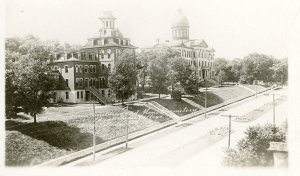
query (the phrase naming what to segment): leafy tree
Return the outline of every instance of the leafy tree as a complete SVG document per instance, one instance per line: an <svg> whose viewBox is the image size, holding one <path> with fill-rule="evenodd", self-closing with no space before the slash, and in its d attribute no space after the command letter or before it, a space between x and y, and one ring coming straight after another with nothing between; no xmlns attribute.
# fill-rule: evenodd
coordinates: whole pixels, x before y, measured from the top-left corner
<svg viewBox="0 0 300 176"><path fill-rule="evenodd" d="M168 75L167 77L168 71L168 67L167 62L163 57L159 57L152 61L150 65L150 78L154 92L159 94L159 98L160 98L160 94L165 93L167 92L168 84Z"/></svg>
<svg viewBox="0 0 300 176"><path fill-rule="evenodd" d="M167 92L167 88L172 84L170 80L170 76L169 74L170 68L170 64L169 66L170 61L178 56L178 52L175 50L169 47L164 47L160 48L155 48L144 52L145 56L142 56L147 59L148 66L148 70L147 72L151 82L152 89L154 93L158 93L160 99L160 94L163 93Z"/></svg>
<svg viewBox="0 0 300 176"><path fill-rule="evenodd" d="M272 69L274 72L273 77L274 81L279 82L283 84L285 84L287 82L288 78L288 63L287 59L284 59L280 60L276 60L272 68Z"/></svg>
<svg viewBox="0 0 300 176"><path fill-rule="evenodd" d="M53 52L58 49L62 49L62 48L57 41L42 41L38 38L32 35L26 35L25 37L21 38L17 37L11 38L6 39L5 43L5 47L6 51L11 51L18 52L22 55L30 55L31 58L45 61L45 62L53 59Z"/></svg>
<svg viewBox="0 0 300 176"><path fill-rule="evenodd" d="M124 99L128 98L136 92L137 85L136 87L138 71L136 68L136 59L134 53L134 51L128 50L124 50L121 55L120 55L112 73L109 80L110 86L113 90L115 92L116 96L118 99L122 99L122 104L124 103Z"/></svg>
<svg viewBox="0 0 300 176"><path fill-rule="evenodd" d="M48 73L48 67L46 63L40 60L36 60L28 56L22 56L19 60L14 63L15 68L14 72L15 76L14 82L17 89L17 96L19 96L18 102L22 105L22 110L27 114L29 114L34 117L34 123L36 123L36 115L42 112L44 107L48 105L48 101L50 97L50 91L54 89L55 83L54 85L54 80Z"/></svg>
<svg viewBox="0 0 300 176"><path fill-rule="evenodd" d="M253 126L248 128L245 133L247 136L239 141L236 148L232 148L225 151L226 155L222 163L226 166L237 166L241 167L252 166L272 166L273 162L272 152L268 151L269 146L270 142L284 142L286 139L285 135L279 127L275 127L271 124L268 124L264 126Z"/></svg>
<svg viewBox="0 0 300 176"><path fill-rule="evenodd" d="M216 58L214 61L216 66L215 69L216 75L218 75L220 71L221 71L224 66L228 65L228 61L224 58Z"/></svg>
<svg viewBox="0 0 300 176"><path fill-rule="evenodd" d="M252 83L255 79L264 81L265 82L269 82L273 81L273 77L272 76L274 72L273 73L272 67L274 63L274 58L271 56L263 55L265 54L252 53L245 57L244 58L242 62L242 79L248 82L248 83Z"/></svg>
<svg viewBox="0 0 300 176"><path fill-rule="evenodd" d="M232 67L232 69L231 69L233 73L233 80L231 81L236 82L240 81L242 66L242 60L237 58L233 60L230 62L230 64Z"/></svg>
<svg viewBox="0 0 300 176"><path fill-rule="evenodd" d="M36 115L42 111L44 106L48 105L49 91L53 90L54 85L52 77L49 74L49 69L47 65L47 61L51 60L53 51L58 47L58 43L50 41L43 41L31 35L28 35L23 38L16 37L6 39L5 43L6 57L6 71L5 75L6 81L6 117L12 117L9 115L22 111L33 116L34 118L34 122L36 122Z"/></svg>
<svg viewBox="0 0 300 176"><path fill-rule="evenodd" d="M220 83L222 86L223 82L228 78L226 78L226 74L224 70L220 70L218 74L219 85Z"/></svg>
<svg viewBox="0 0 300 176"><path fill-rule="evenodd" d="M169 65L170 65L170 69L168 74L169 80L169 81L172 86L178 82L180 83L180 84L187 93L193 94L198 92L199 85L199 81L197 77L196 73L191 67L185 59L178 57L176 57L171 59Z"/></svg>

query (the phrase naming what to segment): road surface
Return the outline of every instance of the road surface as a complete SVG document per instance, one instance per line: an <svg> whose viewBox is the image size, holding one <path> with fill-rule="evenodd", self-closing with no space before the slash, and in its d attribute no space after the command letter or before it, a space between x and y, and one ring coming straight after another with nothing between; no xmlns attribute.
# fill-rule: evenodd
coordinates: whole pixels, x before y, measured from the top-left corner
<svg viewBox="0 0 300 176"><path fill-rule="evenodd" d="M120 168L133 167L156 167L175 168L195 167L199 166L204 167L221 166L221 162L224 154L223 150L227 147L228 141L228 135L221 137L222 136L209 137L207 134L215 128L228 126L228 118L221 116L230 114L239 116L243 116L248 113L261 107L268 103L272 102L272 96L261 96L263 95L241 104L235 105L225 111L215 111L210 113L218 112L218 114L210 117L210 118L203 120L203 115L186 122L182 125L171 127L133 141L130 141L129 145L129 149L125 149L124 145L113 147L105 151L97 153L96 158L96 162L91 163L92 156L87 157L68 164L66 166L79 165L92 165L98 167L96 169L116 167ZM247 127L258 124L273 123L273 113L271 107L268 112L264 114L257 119L251 122L238 122L232 121L232 128L233 132L231 136L231 146L235 146L238 140L244 136L244 132ZM286 101L276 106L276 123L279 124L283 122L286 118L287 101ZM277 99L282 95L287 95L287 89L282 89L274 92L278 94Z"/></svg>

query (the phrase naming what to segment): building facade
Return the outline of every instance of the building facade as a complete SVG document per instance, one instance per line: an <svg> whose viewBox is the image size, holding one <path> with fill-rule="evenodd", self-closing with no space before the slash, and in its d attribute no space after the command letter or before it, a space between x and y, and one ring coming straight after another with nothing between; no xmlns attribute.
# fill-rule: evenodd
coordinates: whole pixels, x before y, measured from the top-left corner
<svg viewBox="0 0 300 176"><path fill-rule="evenodd" d="M88 38L88 42L82 47L78 49L59 51L55 53L54 60L50 61L49 65L52 71L52 74L55 75L58 81L58 88L54 92L54 96L51 101L58 102L56 101L75 103L81 103L96 100L104 104L116 101L116 99L112 91L108 86L109 77L111 72L118 60L118 56L126 49L135 52L136 47L132 45L129 38L125 38L123 35L115 25L115 18L110 11L105 11L100 19L101 25L98 36L92 38ZM134 96L129 99L135 99L135 96Z"/></svg>
<svg viewBox="0 0 300 176"><path fill-rule="evenodd" d="M175 16L171 26L172 37L172 41L166 40L168 41L162 42L158 41L154 48L161 47L167 47L165 46L171 47L179 51L181 57L187 60L189 63L195 70L200 80L204 80L204 79L213 81L215 78L215 65L214 60L215 52L214 48L208 46L208 45L202 38L201 40L197 39L190 39L189 32L189 22L186 16L182 12L181 10L178 10L176 16Z"/></svg>

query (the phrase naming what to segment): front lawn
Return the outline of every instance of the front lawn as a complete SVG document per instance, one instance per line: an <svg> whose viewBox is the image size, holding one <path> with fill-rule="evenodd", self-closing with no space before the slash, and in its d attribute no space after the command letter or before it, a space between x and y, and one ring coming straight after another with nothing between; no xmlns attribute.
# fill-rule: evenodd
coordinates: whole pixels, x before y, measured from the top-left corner
<svg viewBox="0 0 300 176"><path fill-rule="evenodd" d="M209 92L207 92L207 103L206 107L208 107L216 105L225 102L220 97L213 93ZM201 93L197 95L196 95L193 97L189 97L187 98L202 106L205 107L205 93Z"/></svg>
<svg viewBox="0 0 300 176"><path fill-rule="evenodd" d="M127 104L128 106L128 110L129 110L136 113L144 116L148 118L149 119L162 123L163 122L167 122L165 121L171 120L171 118L165 115L151 109L150 109L143 105Z"/></svg>
<svg viewBox="0 0 300 176"><path fill-rule="evenodd" d="M157 99L147 100L150 101L154 101L158 103L167 109L171 111L177 115L179 116L183 116L199 110L199 109L189 104L182 100L178 101L171 99L163 99L155 98Z"/></svg>
<svg viewBox="0 0 300 176"><path fill-rule="evenodd" d="M40 116L36 124L32 123L32 120L6 120L6 164L12 166L16 166L35 165L60 156L87 148L92 146L93 123L92 108L83 108L87 110L74 113L67 113L65 116L61 115L61 110L57 109L59 116L55 116L52 110L44 113L47 117ZM105 106L96 108L96 143L99 144L118 137L125 136L126 132L127 118L128 117L129 133L144 129L157 124L161 121L168 119L166 118L157 118L155 120L127 110L118 106ZM46 121L51 119L51 115L54 117L52 121ZM75 112L77 107L73 107Z"/></svg>
<svg viewBox="0 0 300 176"><path fill-rule="evenodd" d="M5 158L5 162L6 166L22 166L35 165L47 160L55 158L72 152L73 151L69 151L52 146L46 142L41 140L38 140L27 135L22 134L21 132L15 131L6 131L6 137Z"/></svg>

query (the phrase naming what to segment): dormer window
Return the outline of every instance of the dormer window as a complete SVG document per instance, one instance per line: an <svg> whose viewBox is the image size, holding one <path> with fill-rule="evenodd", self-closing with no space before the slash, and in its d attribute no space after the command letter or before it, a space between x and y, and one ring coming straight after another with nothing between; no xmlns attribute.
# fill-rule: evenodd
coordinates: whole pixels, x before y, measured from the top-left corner
<svg viewBox="0 0 300 176"><path fill-rule="evenodd" d="M94 47L96 45L98 45L98 40L94 40L93 43Z"/></svg>

